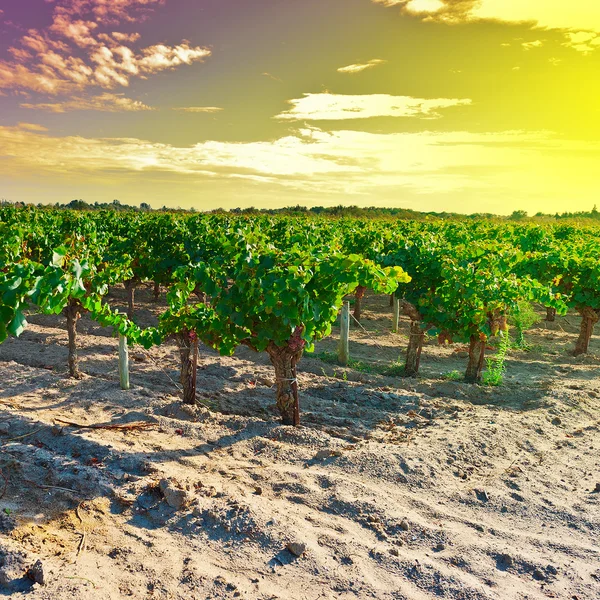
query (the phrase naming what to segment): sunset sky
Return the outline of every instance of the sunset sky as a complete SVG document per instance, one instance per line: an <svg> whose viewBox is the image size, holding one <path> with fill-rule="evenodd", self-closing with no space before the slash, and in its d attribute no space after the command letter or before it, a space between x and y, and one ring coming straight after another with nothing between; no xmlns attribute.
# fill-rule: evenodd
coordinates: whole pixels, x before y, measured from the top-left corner
<svg viewBox="0 0 600 600"><path fill-rule="evenodd" d="M599 0L221 0L0 0L0 198L26 202L111 201L197 209L349 204L404 207L420 210L509 213L517 209L548 212L587 210L600 201L600 4Z"/></svg>

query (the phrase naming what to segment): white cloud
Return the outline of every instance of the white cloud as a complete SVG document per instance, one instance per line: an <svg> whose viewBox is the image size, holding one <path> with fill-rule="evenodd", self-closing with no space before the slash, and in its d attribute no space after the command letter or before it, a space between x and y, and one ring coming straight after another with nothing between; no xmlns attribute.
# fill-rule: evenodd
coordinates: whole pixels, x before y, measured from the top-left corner
<svg viewBox="0 0 600 600"><path fill-rule="evenodd" d="M177 107L172 109L174 110L183 112L194 113L216 113L225 110L221 107L205 106L201 106L199 107Z"/></svg>
<svg viewBox="0 0 600 600"><path fill-rule="evenodd" d="M139 32L125 33L111 30L117 21L134 22L145 11L161 4L162 0L65 0L55 3L51 25L44 30L30 29L17 46L8 48L13 60L0 60L0 88L30 91L51 95L70 95L77 94L90 87L101 87L107 89L128 86L131 78L146 78L157 73L204 60L212 54L209 49L191 44L186 39L175 45L157 44L147 47L134 47L140 38ZM100 30L110 25L108 32Z"/></svg>
<svg viewBox="0 0 600 600"><path fill-rule="evenodd" d="M359 95L344 95L328 93L308 94L298 99L293 99L288 102L293 107L281 113L274 118L282 120L336 120L359 119L378 117L405 117L438 118L437 109L468 105L473 101L469 99L426 99L403 96L393 96L385 94Z"/></svg>
<svg viewBox="0 0 600 600"><path fill-rule="evenodd" d="M526 42L522 43L521 45L525 50L529 50L533 49L540 48L544 45L544 42L540 40L534 40L536 41Z"/></svg>
<svg viewBox="0 0 600 600"><path fill-rule="evenodd" d="M512 23L526 23L534 28L560 30L567 32L579 33L588 32L600 33L600 2L596 0L575 0L570 2L557 0L372 0L372 2L386 6L399 6L405 13L419 15L426 18L451 22L477 21L481 19L496 20ZM566 45L587 54L598 47L600 43L571 43L568 33Z"/></svg>
<svg viewBox="0 0 600 600"><path fill-rule="evenodd" d="M588 54L597 49L600 45L600 35L594 32L584 31L577 32L569 32L565 34L566 40L564 45L584 54Z"/></svg>
<svg viewBox="0 0 600 600"><path fill-rule="evenodd" d="M372 59L365 63L361 63L353 64L343 67L338 68L337 71L341 73L348 74L355 74L378 66L386 63L387 61L380 59Z"/></svg>
<svg viewBox="0 0 600 600"><path fill-rule="evenodd" d="M153 110L153 108L139 101L128 98L120 94L115 94L105 93L98 96L90 97L86 98L82 97L74 97L67 101L54 103L21 103L21 108L40 110L55 113L63 113L76 110L91 110L105 112L122 112L145 111Z"/></svg>
<svg viewBox="0 0 600 600"><path fill-rule="evenodd" d="M600 156L600 143L556 139L548 132L513 131L492 133L434 132L384 134L344 130L327 132L314 128L303 128L292 134L272 141L240 143L208 141L184 148L137 139L107 139L74 137L55 137L38 130L34 124L17 127L0 127L0 144L5 160L0 161L0 174L13 180L21 171L27 179L32 172L75 180L108 174L113 182L120 174L124 177L169 174L197 182L204 178L224 180L240 179L322 194L337 193L359 194L400 193L404 188L418 194L442 194L464 190L479 191L487 197L502 198L513 197L518 204L533 196L545 202L550 194L554 198L588 194L597 188L594 166Z"/></svg>
<svg viewBox="0 0 600 600"><path fill-rule="evenodd" d="M427 12L431 13L436 12L444 8L444 3L440 0L409 0L405 5L407 10L410 12L417 13Z"/></svg>
<svg viewBox="0 0 600 600"><path fill-rule="evenodd" d="M497 19L513 22L532 22L543 28L560 29L600 30L600 3L596 0L574 0L570 2L551 0L483 0L473 3L471 14L475 18ZM445 0L447 4L452 4L452 1Z"/></svg>

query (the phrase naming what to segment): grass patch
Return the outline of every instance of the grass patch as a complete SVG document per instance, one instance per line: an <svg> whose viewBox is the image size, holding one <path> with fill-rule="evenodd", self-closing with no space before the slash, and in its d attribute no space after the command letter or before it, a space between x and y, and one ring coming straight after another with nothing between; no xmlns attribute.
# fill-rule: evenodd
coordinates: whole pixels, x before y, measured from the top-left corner
<svg viewBox="0 0 600 600"><path fill-rule="evenodd" d="M507 355L511 348L511 343L510 336L506 333L500 332L500 340L497 351L495 355L486 359L487 369L482 376L482 384L490 386L498 386L502 384L505 371L505 362Z"/></svg>
<svg viewBox="0 0 600 600"><path fill-rule="evenodd" d="M457 370L453 370L442 374L442 378L448 381L459 381L463 379L463 374Z"/></svg>
<svg viewBox="0 0 600 600"><path fill-rule="evenodd" d="M509 324L514 326L515 330L515 342L514 347L520 350L529 351L533 348L525 341L525 332L533 326L541 321L541 317L536 312L532 304L526 301L520 301L517 305L517 309L508 319Z"/></svg>

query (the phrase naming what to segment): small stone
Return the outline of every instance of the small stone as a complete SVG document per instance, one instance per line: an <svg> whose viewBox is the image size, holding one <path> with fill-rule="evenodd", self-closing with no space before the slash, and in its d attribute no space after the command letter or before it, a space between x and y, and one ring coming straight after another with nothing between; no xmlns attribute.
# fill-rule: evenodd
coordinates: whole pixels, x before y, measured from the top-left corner
<svg viewBox="0 0 600 600"><path fill-rule="evenodd" d="M561 425L562 423L561 419L559 417L555 417L551 422L553 424L557 426Z"/></svg>
<svg viewBox="0 0 600 600"><path fill-rule="evenodd" d="M398 557L399 555L399 550L396 548L391 548L389 551L392 556Z"/></svg>
<svg viewBox="0 0 600 600"><path fill-rule="evenodd" d="M167 479L163 479L160 483L160 489L167 504L177 510L183 509L190 505L194 497L186 490L176 487L174 481Z"/></svg>
<svg viewBox="0 0 600 600"><path fill-rule="evenodd" d="M597 482L594 489L593 488L593 493L600 493L600 482Z"/></svg>
<svg viewBox="0 0 600 600"><path fill-rule="evenodd" d="M27 576L36 583L42 586L46 584L46 579L43 565L42 561L38 559L30 569L27 573Z"/></svg>
<svg viewBox="0 0 600 600"><path fill-rule="evenodd" d="M536 568L533 572L533 578L537 580L538 581L542 581L546 579L546 576L542 570L538 568Z"/></svg>
<svg viewBox="0 0 600 600"><path fill-rule="evenodd" d="M404 531L409 531L411 527L410 526L409 522L405 519L403 519L400 524L400 528Z"/></svg>
<svg viewBox="0 0 600 600"><path fill-rule="evenodd" d="M546 572L550 574L551 575L557 575L558 573L558 572L557 568L550 564L546 568Z"/></svg>
<svg viewBox="0 0 600 600"><path fill-rule="evenodd" d="M291 542L286 545L286 549L296 557L300 557L306 552L307 548L305 544L300 542Z"/></svg>
<svg viewBox="0 0 600 600"><path fill-rule="evenodd" d="M507 506L503 505L500 510L501 513L507 513L508 511L508 510Z"/></svg>
<svg viewBox="0 0 600 600"><path fill-rule="evenodd" d="M263 493L263 489L261 487L257 486L256 486L254 490L254 494L257 495L262 495Z"/></svg>
<svg viewBox="0 0 600 600"><path fill-rule="evenodd" d="M446 548L445 544L444 544L440 542L432 549L436 552L440 552L446 549Z"/></svg>
<svg viewBox="0 0 600 600"><path fill-rule="evenodd" d="M325 450L319 450L315 455L312 460L321 460L329 458L333 456L333 453L328 449L323 449Z"/></svg>

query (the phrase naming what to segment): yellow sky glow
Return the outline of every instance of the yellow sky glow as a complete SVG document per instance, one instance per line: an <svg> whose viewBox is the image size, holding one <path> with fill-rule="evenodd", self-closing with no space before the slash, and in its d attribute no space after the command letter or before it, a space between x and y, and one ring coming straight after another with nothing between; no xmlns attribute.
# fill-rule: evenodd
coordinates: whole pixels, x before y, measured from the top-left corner
<svg viewBox="0 0 600 600"><path fill-rule="evenodd" d="M600 157L600 143L558 140L546 132L506 132L479 134L464 132L437 133L433 132L382 134L343 130L328 132L315 128L300 129L294 134L270 142L230 143L209 141L189 147L178 147L135 139L92 139L77 137L62 138L43 133L33 124L10 128L0 127L0 141L6 160L0 162L0 175L24 176L33 170L49 177L91 177L100 182L104 173L111 173L111 182L130 181L132 172L148 184L153 178L171 174L195 180L200 178L244 179L311 195L324 188L333 193L349 195L350 199L361 204L373 204L373 198L389 203L403 189L422 196L474 193L478 190L494 197L504 212L522 207L525 200L539 210L557 210L569 195L584 193L595 177L595 165ZM514 198L514 202L506 201L507 195Z"/></svg>
<svg viewBox="0 0 600 600"><path fill-rule="evenodd" d="M174 0L47 0L46 9L33 17L22 2L3 3L4 36L0 51L0 198L38 202L71 200L141 202L208 209L223 206L355 203L467 212L485 212L590 210L600 196L597 166L600 155L600 61L600 0L330 0L320 3L265 0L266 11L250 11L247 0L229 0L236 10L223 11L219 3L186 2L184 12Z"/></svg>

